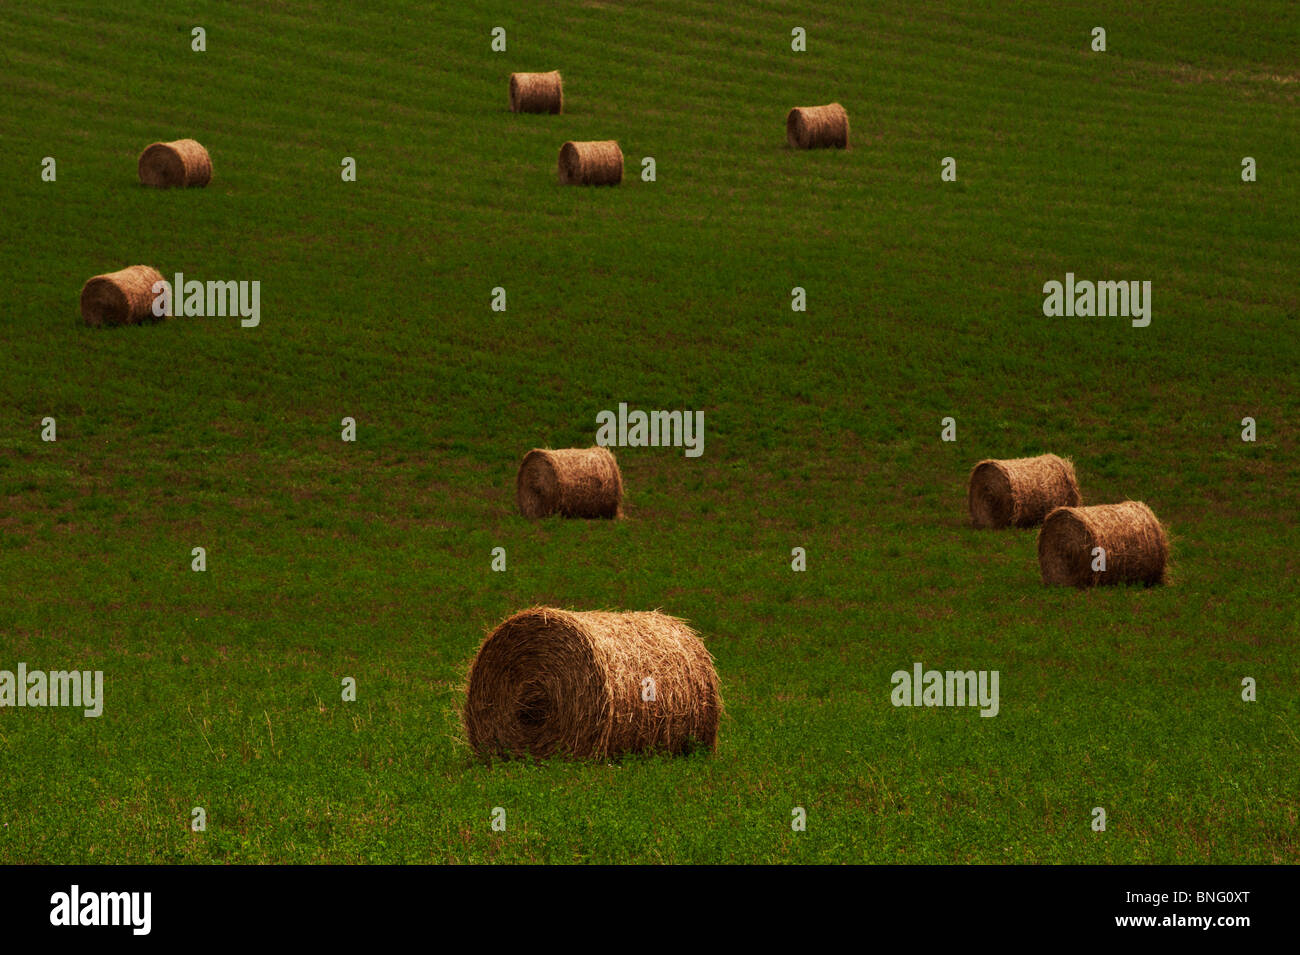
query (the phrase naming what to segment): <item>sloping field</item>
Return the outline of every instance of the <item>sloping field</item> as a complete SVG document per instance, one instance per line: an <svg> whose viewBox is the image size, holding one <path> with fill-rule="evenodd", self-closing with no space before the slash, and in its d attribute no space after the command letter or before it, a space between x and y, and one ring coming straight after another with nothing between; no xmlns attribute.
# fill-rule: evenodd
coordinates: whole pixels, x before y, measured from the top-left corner
<svg viewBox="0 0 1300 955"><path fill-rule="evenodd" d="M1290 2L1169 4L1137 13L1120 3L730 3L194 4L181 15L121 1L0 6L0 224L7 280L0 287L0 670L103 670L103 712L0 707L0 862L1299 862L1300 698L1297 211L1300 206L1300 10ZM716 752L602 762L480 762L460 725L467 667L487 629L537 603L574 609L655 610L688 619L714 656L726 705ZM1170 529L1170 585L1077 591L1040 584L1033 530L977 531L968 526L965 480L975 461L1050 452L1073 458L1086 504L1143 499ZM525 520L514 507L515 469L529 448L593 445L598 412L630 408L704 411L704 449L616 447L627 492L621 521ZM136 262L198 280L260 281L260 324L227 315L95 331L78 320L84 280ZM1000 708L894 707L890 674L914 667L999 672ZM1150 319L1044 316L1044 284L1077 279L1150 281ZM215 169L208 188L160 191L138 185L135 160L146 144L184 137L204 143ZM565 140L619 140L626 178L613 190L559 187L555 159ZM786 111L835 100L851 114L850 150L787 150ZM562 70L563 115L515 115L506 108L510 71ZM1094 26L1107 30L1107 52L1089 49ZM807 30L807 52L791 51L792 28Z"/></svg>

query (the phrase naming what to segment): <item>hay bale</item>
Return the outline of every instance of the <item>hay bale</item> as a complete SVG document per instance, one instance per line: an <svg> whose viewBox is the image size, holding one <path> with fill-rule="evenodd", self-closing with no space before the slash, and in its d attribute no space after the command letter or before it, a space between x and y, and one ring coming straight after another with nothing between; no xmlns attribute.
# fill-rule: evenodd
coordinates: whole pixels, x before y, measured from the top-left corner
<svg viewBox="0 0 1300 955"><path fill-rule="evenodd" d="M787 142L790 147L800 149L823 148L848 148L849 122L847 112L838 102L823 106L792 108L787 117Z"/></svg>
<svg viewBox="0 0 1300 955"><path fill-rule="evenodd" d="M94 326L136 324L158 320L159 316L153 315L152 306L158 294L153 291L154 283L162 282L170 287L156 269L142 265L135 265L115 272L94 276L84 284L80 297L81 314L86 325Z"/></svg>
<svg viewBox="0 0 1300 955"><path fill-rule="evenodd" d="M1027 527L1040 523L1055 507L1079 505L1081 498L1072 463L1053 454L1045 454L1036 457L1015 459L981 461L971 472L968 483L968 507L972 523L977 528Z"/></svg>
<svg viewBox="0 0 1300 955"><path fill-rule="evenodd" d="M560 183L567 185L616 185L621 182L623 171L623 155L617 141L565 142L561 149L558 162Z"/></svg>
<svg viewBox="0 0 1300 955"><path fill-rule="evenodd" d="M553 754L584 758L607 758L630 752L664 751L678 755L699 746L715 748L721 701L712 658L693 630L681 620L658 612L576 612L536 606L504 621L483 641L470 669L464 719L470 745L481 755L548 757ZM654 700L645 700L646 678L653 680Z"/></svg>
<svg viewBox="0 0 1300 955"><path fill-rule="evenodd" d="M558 514L568 517L593 518L614 518L620 516L623 491L621 473L613 453L603 446L585 449L534 449L525 456L518 470L516 491L519 509L525 517L535 518Z"/></svg>
<svg viewBox="0 0 1300 955"><path fill-rule="evenodd" d="M212 164L207 150L194 139L182 139L164 143L160 142L149 145L141 154L138 161L138 174L142 184L155 187L173 187L206 186L212 179Z"/></svg>
<svg viewBox="0 0 1300 955"><path fill-rule="evenodd" d="M561 114L563 109L562 75L557 71L540 73L511 73L509 85L509 102L511 112Z"/></svg>
<svg viewBox="0 0 1300 955"><path fill-rule="evenodd" d="M1160 522L1148 506L1138 501L1127 501L1119 504L1084 507L1058 507L1048 515L1038 536L1038 554L1043 584L1060 584L1080 587L1124 583L1143 583L1149 586L1164 583L1168 552L1168 539ZM1093 571L1093 548L1103 548L1106 556L1106 571Z"/></svg>

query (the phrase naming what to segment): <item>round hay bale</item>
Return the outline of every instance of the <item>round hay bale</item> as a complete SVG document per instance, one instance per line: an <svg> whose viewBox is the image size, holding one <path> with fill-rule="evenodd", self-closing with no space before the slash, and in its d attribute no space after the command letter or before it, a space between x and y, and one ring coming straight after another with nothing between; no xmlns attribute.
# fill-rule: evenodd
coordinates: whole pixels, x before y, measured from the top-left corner
<svg viewBox="0 0 1300 955"><path fill-rule="evenodd" d="M1168 539L1163 527L1151 509L1141 501L1126 501L1121 504L1056 508L1046 517L1038 537L1038 554L1043 584L1083 587L1123 583L1142 583L1149 586L1164 583L1168 552ZM1106 570L1093 571L1093 549L1099 547L1105 550Z"/></svg>
<svg viewBox="0 0 1300 955"><path fill-rule="evenodd" d="M968 507L972 524L978 528L1026 527L1038 524L1056 507L1079 505L1081 498L1072 463L1053 454L1045 454L1036 457L1015 459L980 461L971 472L968 483Z"/></svg>
<svg viewBox="0 0 1300 955"><path fill-rule="evenodd" d="M538 73L529 73L517 72L511 74L509 85L509 97L510 111L516 113L538 113L561 114L563 109L562 75L557 71Z"/></svg>
<svg viewBox="0 0 1300 955"><path fill-rule="evenodd" d="M212 164L207 150L194 139L182 139L165 143L160 142L149 145L141 154L138 161L138 174L142 184L155 187L171 187L206 186L212 179Z"/></svg>
<svg viewBox="0 0 1300 955"><path fill-rule="evenodd" d="M712 658L693 630L683 621L658 612L574 612L538 606L513 615L485 638L470 668L464 717L469 743L480 755L548 757L553 754L584 758L607 758L630 752L663 751L679 755L700 746L714 749L721 706L717 677Z"/></svg>
<svg viewBox="0 0 1300 955"><path fill-rule="evenodd" d="M565 142L560 151L558 163L560 183L566 185L617 185L622 180L624 159L618 142L612 141Z"/></svg>
<svg viewBox="0 0 1300 955"><path fill-rule="evenodd" d="M598 446L586 449L533 449L523 458L517 476L517 504L525 517L536 518L557 514L567 517L590 518L615 518L621 515L623 488L621 473L613 453L606 448Z"/></svg>
<svg viewBox="0 0 1300 955"><path fill-rule="evenodd" d="M822 106L792 108L787 117L787 142L790 147L800 149L823 148L847 148L849 139L849 122L847 111L838 102Z"/></svg>
<svg viewBox="0 0 1300 955"><path fill-rule="evenodd" d="M135 265L115 272L94 276L84 284L80 297L81 314L86 325L94 326L136 324L158 320L159 316L153 315L152 306L158 294L153 291L154 283L162 282L170 287L156 269L142 265Z"/></svg>

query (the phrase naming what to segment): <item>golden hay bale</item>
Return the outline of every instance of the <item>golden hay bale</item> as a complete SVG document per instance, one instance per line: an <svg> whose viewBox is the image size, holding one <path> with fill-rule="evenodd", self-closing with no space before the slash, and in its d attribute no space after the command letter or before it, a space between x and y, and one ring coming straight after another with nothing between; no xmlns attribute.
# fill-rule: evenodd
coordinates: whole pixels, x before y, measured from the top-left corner
<svg viewBox="0 0 1300 955"><path fill-rule="evenodd" d="M1169 541L1160 522L1148 506L1139 501L1127 501L1119 504L1082 507L1058 507L1048 515L1038 536L1038 554L1043 583L1083 587L1110 584L1139 582L1149 585L1164 583ZM1099 547L1105 551L1105 571L1093 571L1093 549Z"/></svg>
<svg viewBox="0 0 1300 955"><path fill-rule="evenodd" d="M534 449L525 456L518 470L516 491L519 509L524 516L534 518L558 514L568 517L597 518L614 518L620 516L623 487L620 469L612 452L602 446L585 449Z"/></svg>
<svg viewBox="0 0 1300 955"><path fill-rule="evenodd" d="M150 144L141 154L138 161L139 179L143 185L158 187L169 187L206 186L212 179L212 164L207 150L194 139L182 139L176 141Z"/></svg>
<svg viewBox="0 0 1300 955"><path fill-rule="evenodd" d="M558 162L560 183L567 185L615 185L621 182L623 171L623 155L617 141L565 142L561 149Z"/></svg>
<svg viewBox="0 0 1300 955"><path fill-rule="evenodd" d="M790 147L799 149L822 148L848 148L849 122L847 112L838 102L823 106L792 108L787 117L787 142Z"/></svg>
<svg viewBox="0 0 1300 955"><path fill-rule="evenodd" d="M558 71L540 73L511 73L509 85L509 102L511 112L560 114L563 110L562 76Z"/></svg>
<svg viewBox="0 0 1300 955"><path fill-rule="evenodd" d="M136 265L115 272L94 276L84 284L80 297L81 313L85 324L93 326L135 324L158 320L151 309L159 293L153 291L154 283L162 282L169 287L160 272L150 266Z"/></svg>
<svg viewBox="0 0 1300 955"><path fill-rule="evenodd" d="M712 658L693 630L679 619L657 612L574 612L538 606L513 615L485 638L470 668L464 720L470 745L481 755L546 757L555 754L584 758L606 758L629 752L666 751L677 755L699 746L714 749L722 703Z"/></svg>
<svg viewBox="0 0 1300 955"><path fill-rule="evenodd" d="M981 461L971 472L968 484L968 507L972 523L977 528L1027 527L1040 523L1055 507L1079 505L1081 498L1072 463L1053 454L1046 454L1030 458Z"/></svg>

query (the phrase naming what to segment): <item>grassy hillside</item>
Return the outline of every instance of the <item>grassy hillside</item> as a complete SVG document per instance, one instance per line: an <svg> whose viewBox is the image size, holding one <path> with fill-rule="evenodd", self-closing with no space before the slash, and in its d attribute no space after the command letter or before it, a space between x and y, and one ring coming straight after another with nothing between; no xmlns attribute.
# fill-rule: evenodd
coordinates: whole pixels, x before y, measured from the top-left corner
<svg viewBox="0 0 1300 955"><path fill-rule="evenodd" d="M1294 783L1300 768L1298 379L1296 209L1300 207L1300 13L1292 3L1178 3L1134 14L1128 4L766 3L743 9L716 2L294 5L204 2L164 14L139 1L0 6L0 226L8 271L0 306L0 668L103 669L105 715L0 708L0 861L1300 862ZM486 629L531 604L664 611L689 619L715 656L727 709L716 754L592 764L483 764L470 754L459 719L465 672ZM1087 503L1142 498L1171 528L1172 585L1077 592L1040 585L1033 531L975 532L965 521L965 478L973 462L1050 451L1073 457ZM706 449L616 448L627 490L626 521L526 521L514 510L514 470L528 448L591 445L598 410L704 409ZM97 332L80 325L76 301L86 278L140 261L193 278L261 281L261 326L213 317ZM913 665L1001 671L1001 712L894 708L889 675ZM1042 285L1075 276L1152 281L1152 320L1044 317ZM185 136L204 142L216 169L208 189L154 191L138 186L134 161L146 143ZM617 189L560 188L554 162L565 139L619 139L628 175ZM853 148L803 153L784 148L787 109L836 100L850 111ZM562 69L564 115L513 115L505 107L510 71ZM208 810L208 832L188 831L193 806ZM491 27L507 28L507 52L490 51ZM1093 26L1107 29L1107 53L1088 49ZM1257 159L1258 182L1241 182L1241 157ZM790 51L792 27L808 30L807 53ZM357 419L357 443L339 440L343 416ZM206 27L207 52L190 51L192 26ZM1244 676L1258 680L1259 702L1241 702ZM194 546L207 548L208 571L190 572ZM943 417L957 419L957 442L939 441ZM489 570L494 546L507 548L508 571ZM357 679L358 702L340 701L343 677ZM807 832L791 832L792 807L808 810ZM1245 415L1258 420L1258 441L1239 440ZM507 288L508 311L489 309L493 287ZM957 159L957 182L939 180L944 156ZM790 571L794 546L807 548L807 572ZM807 289L807 312L790 310L792 287ZM56 418L58 441L40 441L43 417ZM40 181L44 156L57 159L57 182ZM1090 831L1094 806L1108 811L1107 832ZM356 158L357 182L341 181L342 157ZM657 182L640 181L644 156L656 158ZM496 806L508 810L507 832L488 827Z"/></svg>

